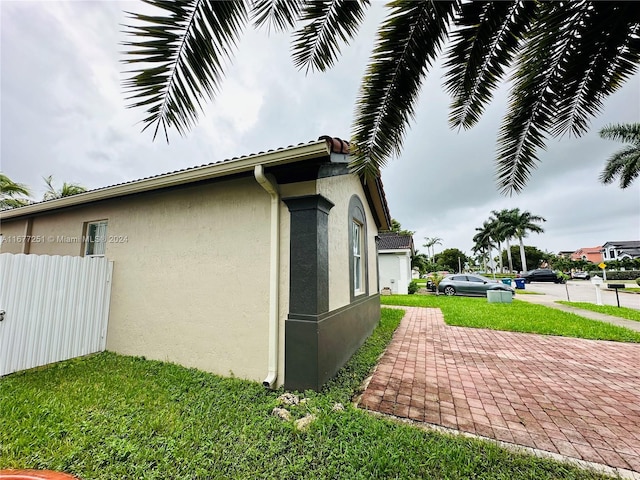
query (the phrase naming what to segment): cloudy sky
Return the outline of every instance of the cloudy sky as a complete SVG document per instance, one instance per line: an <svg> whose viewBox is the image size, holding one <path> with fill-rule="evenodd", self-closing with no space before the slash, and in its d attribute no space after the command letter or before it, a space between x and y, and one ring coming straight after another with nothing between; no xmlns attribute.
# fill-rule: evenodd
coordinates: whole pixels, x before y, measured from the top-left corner
<svg viewBox="0 0 640 480"><path fill-rule="evenodd" d="M1 0L0 5L1 170L15 181L29 185L38 200L44 192L43 176L53 175L55 183L72 182L95 188L187 167L312 140L326 134L349 139L354 101L374 40L375 27L384 15L383 4L375 4L356 42L345 49L341 60L330 72L305 75L293 67L289 54L290 39L287 35L247 30L217 98L207 106L197 127L183 138L174 132L168 145L162 140L153 141L149 132L141 133L142 110L127 109L120 82L124 78L120 43L125 40L121 25L126 22L125 10L140 11L139 2L99 1L38 2ZM609 99L602 114L593 121L590 133L578 139L550 140L525 191L508 198L498 194L493 177L495 142L506 103L506 90L500 90L478 125L469 131L451 131L447 124L449 98L443 90L441 70L436 65L424 86L416 118L407 135L403 154L383 169L383 181L392 216L415 233L416 246L423 250L424 237L441 237L443 243L436 250L456 247L470 254L474 230L495 210L518 207L546 218L545 234L528 237L526 243L547 251L572 250L613 240L640 240L640 181L623 191L617 185L603 186L596 181L607 157L622 145L598 138L597 131L608 123L640 121L640 74Z"/></svg>

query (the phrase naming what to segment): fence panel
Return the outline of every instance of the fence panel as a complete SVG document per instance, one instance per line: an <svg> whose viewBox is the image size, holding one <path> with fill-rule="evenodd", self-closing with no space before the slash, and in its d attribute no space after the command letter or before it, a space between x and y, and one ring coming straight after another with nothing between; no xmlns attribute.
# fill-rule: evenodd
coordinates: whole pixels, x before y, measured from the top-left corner
<svg viewBox="0 0 640 480"><path fill-rule="evenodd" d="M4 311L4 317L0 324L0 376L18 371L105 350L113 263L104 257L80 257L14 254L2 253L0 257L0 310Z"/></svg>

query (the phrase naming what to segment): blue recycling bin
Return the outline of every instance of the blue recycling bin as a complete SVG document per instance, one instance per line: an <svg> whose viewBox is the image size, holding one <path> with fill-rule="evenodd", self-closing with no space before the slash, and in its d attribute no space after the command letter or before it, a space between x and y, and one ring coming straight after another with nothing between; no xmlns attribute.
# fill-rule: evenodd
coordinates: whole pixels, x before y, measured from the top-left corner
<svg viewBox="0 0 640 480"><path fill-rule="evenodd" d="M516 286L515 288L518 289L525 289L525 280L521 278L518 278L514 279Z"/></svg>
<svg viewBox="0 0 640 480"><path fill-rule="evenodd" d="M501 280L503 284L505 284L511 286L511 279L509 278L504 278Z"/></svg>

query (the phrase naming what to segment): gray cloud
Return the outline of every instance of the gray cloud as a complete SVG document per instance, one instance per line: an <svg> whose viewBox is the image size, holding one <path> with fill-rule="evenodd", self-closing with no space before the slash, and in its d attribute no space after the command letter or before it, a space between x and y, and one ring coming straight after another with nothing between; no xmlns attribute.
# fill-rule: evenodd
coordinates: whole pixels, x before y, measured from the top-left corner
<svg viewBox="0 0 640 480"><path fill-rule="evenodd" d="M43 193L42 176L52 174L59 181L77 182L93 188L315 139L323 133L348 138L358 87L372 47L377 23L385 12L377 2L356 43L343 49L343 57L330 72L305 74L295 69L290 58L290 36L247 31L215 102L207 103L198 125L183 139L174 132L169 143L151 140L151 132L140 133L143 111L128 109L119 83L123 77L121 60L123 11L144 8L140 2L1 2L1 34L2 101L1 120L1 169L13 179L33 186L37 197ZM470 253L474 231L493 210L517 207L546 217L545 234L531 236L527 243L552 251L598 245L608 240L640 239L640 183L623 192L616 186L601 186L596 180L606 158L620 145L599 138L596 131L606 123L640 120L640 75L635 76L622 90L608 100L602 114L593 121L591 132L579 139L549 140L547 152L540 152L541 161L523 194L505 198L497 193L494 181L495 142L507 101L507 90L501 89L477 126L468 131L450 131L447 122L449 98L442 88L442 69L436 65L428 78L401 156L383 169L383 179L392 215L406 227L416 231L416 245L422 245L424 235L444 238L442 248L457 247Z"/></svg>

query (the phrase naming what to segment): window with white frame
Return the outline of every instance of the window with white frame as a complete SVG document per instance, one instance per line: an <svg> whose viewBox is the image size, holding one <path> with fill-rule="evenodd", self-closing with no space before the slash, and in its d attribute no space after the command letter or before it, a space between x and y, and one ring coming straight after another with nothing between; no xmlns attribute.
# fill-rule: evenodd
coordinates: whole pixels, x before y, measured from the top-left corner
<svg viewBox="0 0 640 480"><path fill-rule="evenodd" d="M352 224L352 245L353 267L353 289L356 294L363 292L364 262L363 264L364 239L363 230L363 225L353 219Z"/></svg>
<svg viewBox="0 0 640 480"><path fill-rule="evenodd" d="M350 280L349 286L351 303L361 296L369 295L368 249L367 238L367 225L364 205L358 196L354 194L349 201L347 225L348 231L348 245L349 265L349 274Z"/></svg>
<svg viewBox="0 0 640 480"><path fill-rule="evenodd" d="M101 220L103 221L89 222L86 225L85 248L85 256L101 256L105 255L106 245L107 220Z"/></svg>

